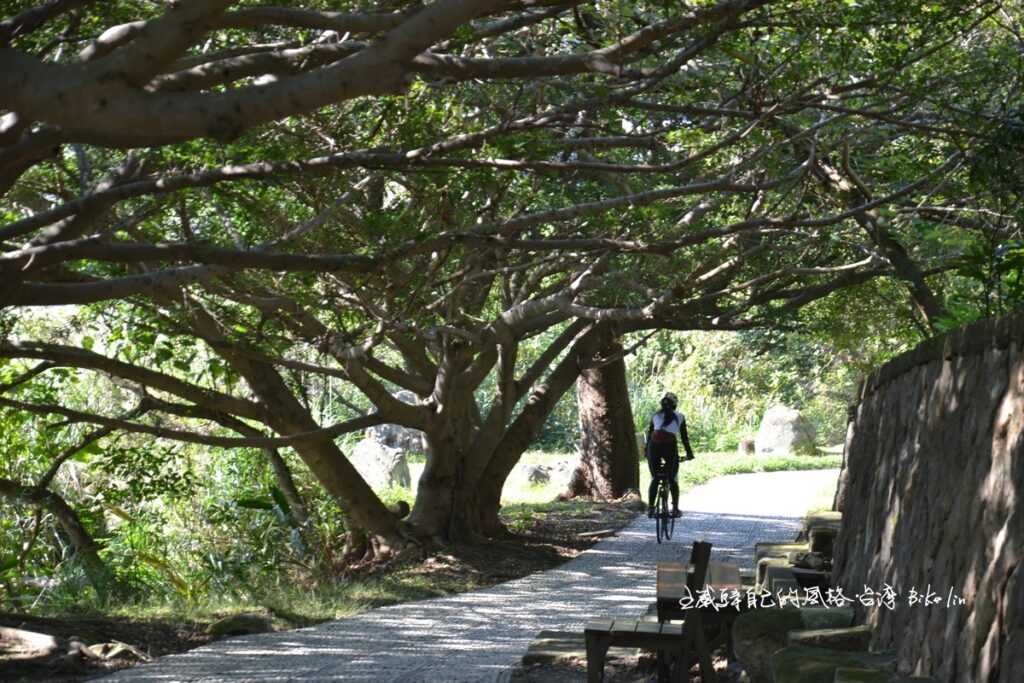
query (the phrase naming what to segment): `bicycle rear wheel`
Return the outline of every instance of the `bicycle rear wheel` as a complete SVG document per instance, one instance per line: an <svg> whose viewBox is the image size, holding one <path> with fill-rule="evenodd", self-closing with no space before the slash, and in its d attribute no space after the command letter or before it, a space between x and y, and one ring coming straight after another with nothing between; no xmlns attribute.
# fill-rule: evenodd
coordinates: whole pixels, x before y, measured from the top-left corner
<svg viewBox="0 0 1024 683"><path fill-rule="evenodd" d="M667 521L663 514L663 510L665 501L665 493L664 486L659 485L657 489L656 498L654 504L654 514L656 526L656 538L659 545L662 541L663 535L665 531L665 525Z"/></svg>
<svg viewBox="0 0 1024 683"><path fill-rule="evenodd" d="M659 489L660 495L659 506L657 512L658 516L661 521L659 543L662 538L666 541L670 540L674 525L674 519L670 513L667 487L663 482Z"/></svg>

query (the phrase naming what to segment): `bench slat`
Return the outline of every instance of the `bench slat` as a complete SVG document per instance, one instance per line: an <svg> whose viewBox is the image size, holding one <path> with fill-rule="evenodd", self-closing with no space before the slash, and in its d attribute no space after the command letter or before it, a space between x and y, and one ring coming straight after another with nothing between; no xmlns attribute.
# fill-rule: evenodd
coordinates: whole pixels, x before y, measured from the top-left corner
<svg viewBox="0 0 1024 683"><path fill-rule="evenodd" d="M600 621L587 622L583 630L593 632L602 632L606 633L610 631L614 622L609 620L604 620Z"/></svg>
<svg viewBox="0 0 1024 683"><path fill-rule="evenodd" d="M709 565L709 575L706 584L712 586L717 589L734 588L739 588L741 583L739 569L736 565L716 562Z"/></svg>
<svg viewBox="0 0 1024 683"><path fill-rule="evenodd" d="M638 646L658 642L661 637L677 638L683 635L684 624L674 624L668 623L662 624L632 620L615 620L609 629L593 629L588 625L587 631L592 632L596 630L613 638L613 642L627 642ZM601 622L599 626L604 626L605 622Z"/></svg>
<svg viewBox="0 0 1024 683"><path fill-rule="evenodd" d="M621 634L631 634L636 632L639 621L635 620L615 620L611 629L610 630L613 636Z"/></svg>

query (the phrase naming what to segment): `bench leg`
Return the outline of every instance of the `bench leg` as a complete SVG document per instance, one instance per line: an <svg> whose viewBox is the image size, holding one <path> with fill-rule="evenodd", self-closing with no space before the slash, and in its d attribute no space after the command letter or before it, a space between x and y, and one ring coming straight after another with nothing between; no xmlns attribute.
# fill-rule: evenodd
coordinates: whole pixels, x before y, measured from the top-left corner
<svg viewBox="0 0 1024 683"><path fill-rule="evenodd" d="M603 682L604 663L607 652L611 644L611 638L607 636L603 636L596 634L586 633L585 637L587 660L587 677L588 683L599 683Z"/></svg>
<svg viewBox="0 0 1024 683"><path fill-rule="evenodd" d="M736 617L736 615L730 615L727 619L724 625L726 631L725 635L726 641L727 660L730 664L736 661L735 655L733 637L733 628Z"/></svg>
<svg viewBox="0 0 1024 683"><path fill-rule="evenodd" d="M663 650L659 649L657 652L657 663L656 667L658 683L668 683L670 679L670 668L672 664L672 658Z"/></svg>
<svg viewBox="0 0 1024 683"><path fill-rule="evenodd" d="M689 673L694 656L693 635L692 631L686 631L679 643L678 647L673 653L673 664L670 679L671 683L689 683Z"/></svg>
<svg viewBox="0 0 1024 683"><path fill-rule="evenodd" d="M686 646L682 646L666 655L670 661L671 669L669 674L664 680L674 683L688 683L689 662L686 653Z"/></svg>
<svg viewBox="0 0 1024 683"><path fill-rule="evenodd" d="M695 630L694 636L696 653L700 664L701 678L702 683L717 683L717 676L714 670L711 660L707 641L702 627Z"/></svg>

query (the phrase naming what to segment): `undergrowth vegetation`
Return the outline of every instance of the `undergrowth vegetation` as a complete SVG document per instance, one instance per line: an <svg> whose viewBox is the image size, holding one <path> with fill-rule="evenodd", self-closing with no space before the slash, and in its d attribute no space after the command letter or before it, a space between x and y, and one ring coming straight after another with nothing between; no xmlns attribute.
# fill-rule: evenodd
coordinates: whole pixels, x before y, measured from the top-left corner
<svg viewBox="0 0 1024 683"><path fill-rule="evenodd" d="M155 500L135 514L96 514L109 524L110 541L102 552L115 568L121 590L102 597L90 585L74 557L56 560L53 573L39 573L29 585L16 590L8 575L3 595L6 609L52 614L106 614L152 617L172 616L203 620L235 612L258 610L268 612L283 626L297 626L356 613L382 605L472 590L482 585L472 573L439 570L416 563L368 577L345 576L337 560L339 533L345 521L330 516L337 507L316 497L316 486L302 487L313 505L314 524L302 531L309 545L298 539L284 514L278 508L262 509L254 504L273 486L253 452L249 470L234 473L244 484L231 489L224 478L211 476L208 487L197 486L195 499L173 501ZM583 501L559 501L554 498L565 489L570 468L554 469L559 463L573 463L575 455L567 451L530 451L506 488L501 515L512 532L526 534L549 515L585 515L593 504ZM683 491L723 474L839 467L838 455L761 457L698 451L698 459L682 464L678 480ZM532 485L524 475L530 465L542 465L555 472L547 482ZM382 496L389 502L415 500L414 486L389 488ZM645 465L640 462L641 490L645 490L650 478ZM423 464L412 463L411 469L415 483ZM321 549L316 554L308 551L312 544Z"/></svg>
<svg viewBox="0 0 1024 683"><path fill-rule="evenodd" d="M44 614L93 613L210 615L259 608L295 624L349 614L381 604L473 589L479 583L457 573L426 574L399 569L377 577L354 580L346 571L342 555L348 523L345 513L289 448L279 450L306 510L300 515L281 490L265 450L252 448L222 450L116 433L73 452L68 450L88 436L88 428L42 429L25 413L6 411L0 417L6 450L0 476L28 482L41 480L56 457L64 457L51 485L74 509L99 548L98 555L108 572L98 581L79 560L73 542L51 512L30 504L8 503L0 517L0 609ZM863 344L857 356L831 348L810 334L661 332L628 342L636 345L627 359L629 390L637 430L641 432L662 391L678 393L698 458L679 469L682 490L723 474L839 466L838 456L760 457L736 455L736 443L753 432L765 408L778 401L801 409L817 427L821 446L839 439L858 374L906 343L907 336ZM575 393L569 391L548 420L532 451L527 451L505 485L501 516L514 533L527 533L550 515L584 514L574 503L553 502L565 489L573 465L578 434ZM57 370L50 390L85 405L107 403L112 411L129 402L123 389L111 383L77 381L77 375ZM426 463L422 453L409 453L412 487L396 487L379 493L384 504L415 503L415 486ZM357 399L339 394L332 382L312 389L326 423L342 403ZM536 465L547 469L548 480L533 484L527 475ZM57 318L31 324L72 326L76 319ZM641 491L645 491L650 477L641 461ZM350 454L356 441L351 435L339 443ZM9 381L14 369L0 366L0 381ZM482 405L494 386L484 383Z"/></svg>

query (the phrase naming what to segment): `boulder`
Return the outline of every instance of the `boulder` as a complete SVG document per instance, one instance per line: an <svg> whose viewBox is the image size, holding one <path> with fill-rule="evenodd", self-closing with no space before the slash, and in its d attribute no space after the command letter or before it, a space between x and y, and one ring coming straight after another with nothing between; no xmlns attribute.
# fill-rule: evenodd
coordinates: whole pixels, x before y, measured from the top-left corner
<svg viewBox="0 0 1024 683"><path fill-rule="evenodd" d="M815 443L816 435L814 426L796 410L782 405L777 405L769 408L765 413L755 439L755 448L757 455L804 454L813 454L818 452Z"/></svg>
<svg viewBox="0 0 1024 683"><path fill-rule="evenodd" d="M837 669L848 668L873 669L890 674L895 673L895 656L890 653L880 653L852 652L801 645L795 645L780 650L771 657L771 669L774 683L833 683Z"/></svg>
<svg viewBox="0 0 1024 683"><path fill-rule="evenodd" d="M57 639L52 635L8 627L0 626L0 655L5 654L9 655L17 651L21 654L29 653L35 656L46 656L56 653L59 648Z"/></svg>
<svg viewBox="0 0 1024 683"><path fill-rule="evenodd" d="M855 617L855 612L853 608L811 607L807 607L799 609L804 629L831 629L852 627Z"/></svg>
<svg viewBox="0 0 1024 683"><path fill-rule="evenodd" d="M798 608L784 609L768 608L754 610L740 615L736 618L733 629L733 638L735 655L742 665L751 683L772 683L771 670L771 656L786 646L787 631L805 628Z"/></svg>
<svg viewBox="0 0 1024 683"><path fill-rule="evenodd" d="M210 625L207 629L207 634L216 638L238 635L243 635L269 632L274 630L272 621L267 616L257 613L241 613L226 617Z"/></svg>
<svg viewBox="0 0 1024 683"><path fill-rule="evenodd" d="M772 607L745 612L736 618L733 629L734 648L736 657L743 666L751 683L773 683L771 661L774 654L788 646L789 631L811 629L837 629L851 626L854 618L854 610L847 608L797 608L793 607L779 608Z"/></svg>
<svg viewBox="0 0 1024 683"><path fill-rule="evenodd" d="M829 571L829 558L818 552L808 552L796 551L787 554L787 559L790 564L797 568L818 571Z"/></svg>
<svg viewBox="0 0 1024 683"><path fill-rule="evenodd" d="M427 449L425 435L419 430L393 424L382 424L368 428L365 433L365 437L376 441L391 448L407 452L425 453ZM418 404L418 398L413 392L402 390L395 393L394 397L403 402L412 405Z"/></svg>
<svg viewBox="0 0 1024 683"><path fill-rule="evenodd" d="M350 460L360 474L374 490L383 490L394 486L401 487L409 487L411 483L411 477L406 456L401 450L387 446L373 439L366 438L358 443L350 456Z"/></svg>
<svg viewBox="0 0 1024 683"><path fill-rule="evenodd" d="M631 489L616 501L628 509L636 511L646 511L647 505L642 498L639 492L635 489Z"/></svg>
<svg viewBox="0 0 1024 683"><path fill-rule="evenodd" d="M765 558L787 558L790 552L800 551L807 552L809 549L808 544L799 542L784 543L759 542L755 544L755 562Z"/></svg>
<svg viewBox="0 0 1024 683"><path fill-rule="evenodd" d="M840 667L835 670L833 683L889 683L890 679L890 675L886 672L872 669Z"/></svg>
<svg viewBox="0 0 1024 683"><path fill-rule="evenodd" d="M568 476L574 471L578 461L562 460L557 460L551 467L555 473L556 473Z"/></svg>
<svg viewBox="0 0 1024 683"><path fill-rule="evenodd" d="M82 655L91 659L97 659L106 661L115 660L131 660L139 662L151 661L151 657L131 645L118 641L114 641L106 643L96 644L81 648ZM87 650L89 654L85 654Z"/></svg>
<svg viewBox="0 0 1024 683"><path fill-rule="evenodd" d="M834 529L838 532L841 528L842 524L842 513L838 511L826 510L809 513L804 520L804 526L805 530L820 527L830 527Z"/></svg>
<svg viewBox="0 0 1024 683"><path fill-rule="evenodd" d="M818 629L806 629L790 631L787 636L788 645L805 645L845 651L864 652L868 651L871 637L871 628L867 625L840 628Z"/></svg>
<svg viewBox="0 0 1024 683"><path fill-rule="evenodd" d="M542 465L532 465L527 468L527 478L530 483L534 485L540 485L548 483L551 479L549 467Z"/></svg>

